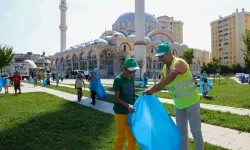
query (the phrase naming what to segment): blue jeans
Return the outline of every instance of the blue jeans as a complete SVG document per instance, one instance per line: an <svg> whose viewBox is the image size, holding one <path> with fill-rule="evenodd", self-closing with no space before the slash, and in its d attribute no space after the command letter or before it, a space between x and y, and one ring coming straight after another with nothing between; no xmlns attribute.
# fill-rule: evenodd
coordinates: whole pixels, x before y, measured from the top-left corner
<svg viewBox="0 0 250 150"><path fill-rule="evenodd" d="M181 133L182 139L182 146L181 150L188 150L188 121L189 121L191 132L193 136L194 140L195 148L197 150L204 150L204 144L201 129L200 109L200 102L197 103L189 107L183 109L179 109L175 107L175 111L176 123Z"/></svg>

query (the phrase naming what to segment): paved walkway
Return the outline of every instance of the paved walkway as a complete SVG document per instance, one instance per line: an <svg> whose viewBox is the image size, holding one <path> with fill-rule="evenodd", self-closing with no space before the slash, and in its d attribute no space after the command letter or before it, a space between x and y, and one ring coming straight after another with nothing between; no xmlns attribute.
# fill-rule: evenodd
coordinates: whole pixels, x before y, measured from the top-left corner
<svg viewBox="0 0 250 150"><path fill-rule="evenodd" d="M202 131L204 139L204 141L212 144L235 150L249 150L250 146L250 133L240 133L239 131L231 129L216 126L203 123L202 124ZM23 85L22 91L25 92L46 92L53 95L63 98L70 101L75 102L77 103L76 96L76 95L51 89L43 87L39 87L39 86L34 88L32 84L23 83L24 87ZM97 100L95 107L90 104L91 100L90 98L86 98L85 96L79 104L89 107L108 113L113 114L113 104L111 103L106 102ZM14 92L13 88L9 88L10 93L14 93ZM193 138L191 134L190 129L189 130L189 137ZM171 118L175 121L174 117Z"/></svg>
<svg viewBox="0 0 250 150"><path fill-rule="evenodd" d="M112 79L101 79L102 84L109 85L113 85L113 81L115 80ZM75 79L66 79L61 83L68 84L75 84ZM141 85L142 83L142 81L135 81L135 85ZM151 81L150 82L149 80L148 85L152 85L155 83ZM87 83L89 82L85 82L87 81L85 80L84 79L85 83ZM210 79L214 79L212 78L207 78ZM215 78L216 80L219 78ZM224 79L226 78L222 78L220 79ZM198 78L197 80L199 80Z"/></svg>
<svg viewBox="0 0 250 150"><path fill-rule="evenodd" d="M208 110L212 110L224 112L229 112L233 114L245 115L249 115L250 117L250 110L248 109L241 108L237 108L225 106L215 105L211 104L207 104L201 103L201 108L208 109ZM173 104L173 100L171 99L169 99L159 98L162 103L164 103ZM58 85L61 86L71 88L75 88L74 86L63 84ZM114 95L114 92L112 91L107 91L106 89L106 93L112 95ZM89 89L87 88L83 89L89 91ZM51 82L51 84L55 85L55 83ZM143 90L145 90L144 88Z"/></svg>
<svg viewBox="0 0 250 150"><path fill-rule="evenodd" d="M239 82L239 79L235 77L231 77L231 79L235 80L237 83L242 84L240 80ZM243 84L247 84L249 83L245 83Z"/></svg>

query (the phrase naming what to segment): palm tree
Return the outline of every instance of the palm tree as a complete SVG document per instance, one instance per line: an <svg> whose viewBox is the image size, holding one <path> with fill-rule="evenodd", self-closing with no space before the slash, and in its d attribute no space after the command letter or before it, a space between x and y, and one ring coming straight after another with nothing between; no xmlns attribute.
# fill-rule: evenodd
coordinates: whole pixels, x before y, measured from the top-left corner
<svg viewBox="0 0 250 150"><path fill-rule="evenodd" d="M0 63L1 75L2 73L2 68L6 66L8 66L12 64L12 60L14 56L13 49L13 47L9 46L1 46L0 44Z"/></svg>
<svg viewBox="0 0 250 150"><path fill-rule="evenodd" d="M241 39L244 43L244 47L245 48L241 49L243 53L244 57L245 66L248 70L249 75L250 73L250 30L246 30L244 34L241 35ZM249 83L250 85L250 81L249 79Z"/></svg>

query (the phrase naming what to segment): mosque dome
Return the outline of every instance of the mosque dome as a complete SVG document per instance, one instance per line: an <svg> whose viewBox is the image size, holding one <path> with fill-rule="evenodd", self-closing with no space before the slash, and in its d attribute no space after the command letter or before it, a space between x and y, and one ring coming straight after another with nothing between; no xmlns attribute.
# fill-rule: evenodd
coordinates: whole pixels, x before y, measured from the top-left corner
<svg viewBox="0 0 250 150"><path fill-rule="evenodd" d="M147 37L146 37L143 39L147 42L151 42L151 39Z"/></svg>
<svg viewBox="0 0 250 150"><path fill-rule="evenodd" d="M181 47L186 49L187 48L189 47L185 44L180 44Z"/></svg>
<svg viewBox="0 0 250 150"><path fill-rule="evenodd" d="M99 45L108 45L108 42L106 40L102 39L96 39L95 41L94 39L94 44Z"/></svg>
<svg viewBox="0 0 250 150"><path fill-rule="evenodd" d="M104 39L106 40L110 40L111 38L111 36L105 36Z"/></svg>
<svg viewBox="0 0 250 150"><path fill-rule="evenodd" d="M92 41L90 41L86 43L85 46L86 47L90 46L94 44Z"/></svg>
<svg viewBox="0 0 250 150"><path fill-rule="evenodd" d="M135 13L133 12L129 12L125 13L119 16L117 20L116 21L116 22L129 21L135 21ZM148 13L145 13L145 21L158 22L158 20L152 15Z"/></svg>
<svg viewBox="0 0 250 150"><path fill-rule="evenodd" d="M134 40L136 39L136 36L134 35L130 35L126 38Z"/></svg>
<svg viewBox="0 0 250 150"><path fill-rule="evenodd" d="M124 34L120 33L121 32L117 32L115 33L110 37L113 38L125 38Z"/></svg>
<svg viewBox="0 0 250 150"><path fill-rule="evenodd" d="M77 48L80 49L81 49L85 47L85 43L83 43Z"/></svg>
<svg viewBox="0 0 250 150"><path fill-rule="evenodd" d="M156 39L151 42L158 43L160 43L158 44L162 43L162 41L158 39Z"/></svg>
<svg viewBox="0 0 250 150"><path fill-rule="evenodd" d="M168 42L164 42L170 46L172 46L172 43L170 41L166 41Z"/></svg>
<svg viewBox="0 0 250 150"><path fill-rule="evenodd" d="M173 46L178 47L181 45L177 42L175 42L174 41Z"/></svg>

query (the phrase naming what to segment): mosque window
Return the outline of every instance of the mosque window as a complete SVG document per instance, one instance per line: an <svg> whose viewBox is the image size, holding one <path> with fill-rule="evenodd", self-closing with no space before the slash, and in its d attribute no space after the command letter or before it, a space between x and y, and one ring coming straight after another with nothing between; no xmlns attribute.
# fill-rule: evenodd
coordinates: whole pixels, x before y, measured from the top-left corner
<svg viewBox="0 0 250 150"><path fill-rule="evenodd" d="M152 47L151 49L151 53L154 53L154 49Z"/></svg>
<svg viewBox="0 0 250 150"><path fill-rule="evenodd" d="M123 45L123 50L126 51L126 45Z"/></svg>

